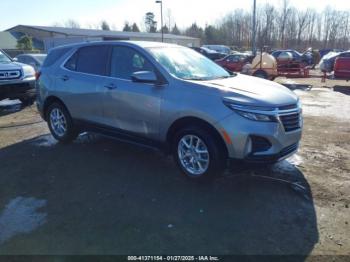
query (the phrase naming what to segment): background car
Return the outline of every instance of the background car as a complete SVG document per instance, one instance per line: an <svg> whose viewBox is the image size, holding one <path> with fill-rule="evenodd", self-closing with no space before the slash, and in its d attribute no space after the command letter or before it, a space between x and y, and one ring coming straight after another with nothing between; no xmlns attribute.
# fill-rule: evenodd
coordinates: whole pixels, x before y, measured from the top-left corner
<svg viewBox="0 0 350 262"><path fill-rule="evenodd" d="M227 46L223 45L203 45L202 47L215 51L219 53L225 54L227 55L231 53L231 49Z"/></svg>
<svg viewBox="0 0 350 262"><path fill-rule="evenodd" d="M343 79L350 80L350 57L338 57L337 59L336 57L334 68L334 77L338 79Z"/></svg>
<svg viewBox="0 0 350 262"><path fill-rule="evenodd" d="M192 49L202 54L210 59L214 61L215 60L220 59L226 56L225 54L217 52L213 50L203 47L192 47Z"/></svg>
<svg viewBox="0 0 350 262"><path fill-rule="evenodd" d="M346 51L342 49L334 49L330 48L327 48L319 50L321 58L331 52L335 52L338 53Z"/></svg>
<svg viewBox="0 0 350 262"><path fill-rule="evenodd" d="M21 63L31 65L35 70L37 72L39 71L47 55L45 54L20 54L14 58L14 61L17 61Z"/></svg>
<svg viewBox="0 0 350 262"><path fill-rule="evenodd" d="M277 62L282 61L288 61L305 63L307 65L312 65L313 63L312 53L306 53L302 54L295 50L289 49L287 50L277 50L272 52L271 55L275 57L277 61Z"/></svg>
<svg viewBox="0 0 350 262"><path fill-rule="evenodd" d="M227 56L221 59L215 61L215 62L223 67L228 70L234 72L241 72L243 68L244 65L248 63L251 63L254 57L255 56L250 56L246 54L240 53L236 53Z"/></svg>
<svg viewBox="0 0 350 262"><path fill-rule="evenodd" d="M320 63L320 68L322 72L332 72L334 69L334 65L337 58L349 58L350 56L350 50L347 51L339 53L330 53L324 56Z"/></svg>

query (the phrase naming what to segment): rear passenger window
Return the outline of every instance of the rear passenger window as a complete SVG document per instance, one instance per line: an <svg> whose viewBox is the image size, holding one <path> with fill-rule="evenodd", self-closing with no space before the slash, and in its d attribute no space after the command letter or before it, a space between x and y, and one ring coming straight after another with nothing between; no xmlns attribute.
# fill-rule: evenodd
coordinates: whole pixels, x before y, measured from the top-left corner
<svg viewBox="0 0 350 262"><path fill-rule="evenodd" d="M77 71L90 74L99 75L106 75L108 58L109 48L108 46L91 46L87 47L84 47L78 50L78 57L76 65L76 71Z"/></svg>
<svg viewBox="0 0 350 262"><path fill-rule="evenodd" d="M78 54L76 51L68 60L65 64L64 67L68 69L68 70L75 71L76 71L77 66L77 62Z"/></svg>

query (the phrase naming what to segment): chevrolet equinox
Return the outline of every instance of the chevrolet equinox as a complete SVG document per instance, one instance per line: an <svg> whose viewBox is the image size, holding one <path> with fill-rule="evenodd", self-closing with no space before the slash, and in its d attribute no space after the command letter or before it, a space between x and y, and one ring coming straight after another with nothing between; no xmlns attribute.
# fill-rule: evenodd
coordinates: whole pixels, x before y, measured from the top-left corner
<svg viewBox="0 0 350 262"><path fill-rule="evenodd" d="M67 143L73 140L82 132L89 131L101 133L124 141L159 149L172 153L178 165L185 175L195 179L209 177L224 170L228 159L238 159L255 162L275 162L288 157L297 151L302 131L302 119L301 108L298 97L288 89L274 82L240 74L231 74L207 58L188 48L176 45L151 42L119 41L114 42L104 42L84 43L59 47L51 50L41 69L39 79L37 105L54 138L63 143Z"/></svg>

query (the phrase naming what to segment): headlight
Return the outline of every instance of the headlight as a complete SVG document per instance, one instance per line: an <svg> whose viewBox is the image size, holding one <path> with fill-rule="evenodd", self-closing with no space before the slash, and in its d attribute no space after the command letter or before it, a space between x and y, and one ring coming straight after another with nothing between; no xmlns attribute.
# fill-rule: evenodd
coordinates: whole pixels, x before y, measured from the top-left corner
<svg viewBox="0 0 350 262"><path fill-rule="evenodd" d="M29 66L25 66L21 69L23 69L24 78L33 77L35 76L35 69L34 71L33 67Z"/></svg>
<svg viewBox="0 0 350 262"><path fill-rule="evenodd" d="M235 110L237 111L234 112L236 112L240 115L251 120L258 121L271 122L275 122L276 120L277 119L273 116L266 115L262 114L248 112Z"/></svg>
<svg viewBox="0 0 350 262"><path fill-rule="evenodd" d="M276 108L262 107L248 106L235 104L224 101L224 104L237 113L243 117L254 121L273 122L277 122L277 117L273 112ZM265 110L266 114L260 112ZM259 111L259 113L257 112L255 111Z"/></svg>

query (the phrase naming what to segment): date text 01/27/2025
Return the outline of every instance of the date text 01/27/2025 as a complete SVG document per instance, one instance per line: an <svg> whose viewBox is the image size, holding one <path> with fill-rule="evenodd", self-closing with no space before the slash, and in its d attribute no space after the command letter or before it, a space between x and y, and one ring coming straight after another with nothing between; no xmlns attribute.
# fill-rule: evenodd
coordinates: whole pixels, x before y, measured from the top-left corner
<svg viewBox="0 0 350 262"><path fill-rule="evenodd" d="M128 256L128 261L219 261L221 260L217 257L213 256Z"/></svg>

